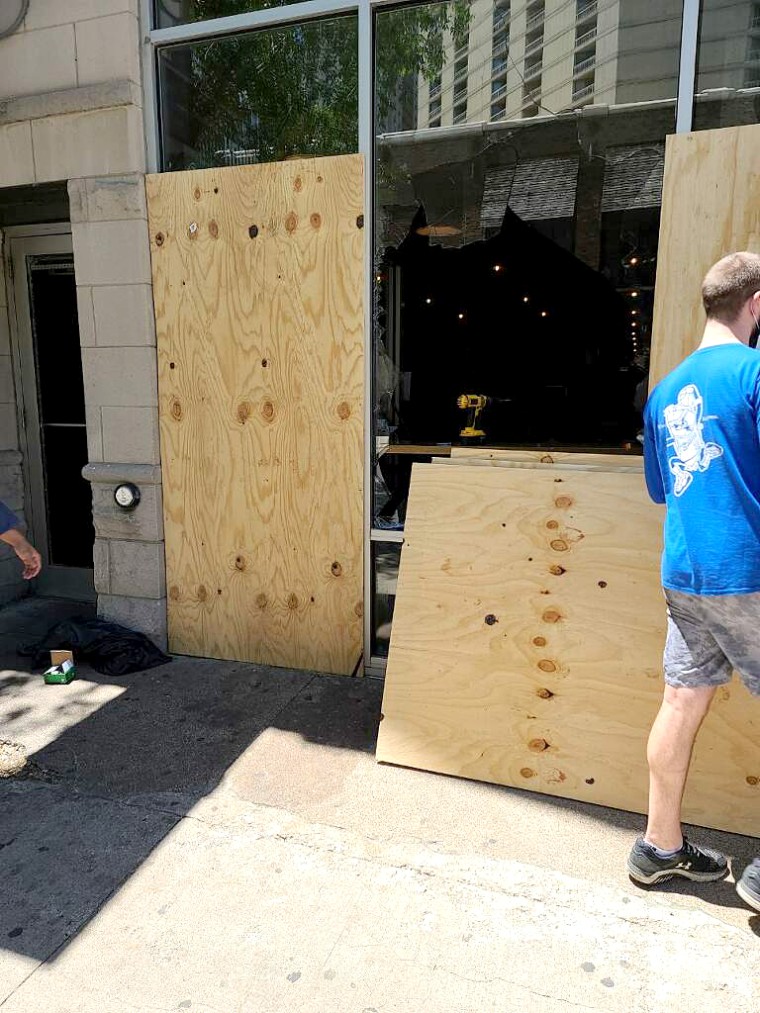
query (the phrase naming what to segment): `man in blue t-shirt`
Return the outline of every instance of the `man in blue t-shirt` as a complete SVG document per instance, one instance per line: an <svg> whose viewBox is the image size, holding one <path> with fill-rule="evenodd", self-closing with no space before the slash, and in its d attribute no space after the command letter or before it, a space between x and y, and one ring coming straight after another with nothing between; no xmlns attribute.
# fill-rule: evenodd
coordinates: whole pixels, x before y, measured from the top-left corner
<svg viewBox="0 0 760 1013"><path fill-rule="evenodd" d="M650 784L648 821L645 835L635 842L627 864L632 879L648 885L678 875L697 882L719 879L728 872L725 856L690 844L681 833L681 804L694 741L718 686L728 683L736 669L751 693L760 696L760 355L754 348L760 328L760 255L734 252L714 265L703 280L702 297L707 319L701 345L655 387L644 412L645 476L652 500L666 504L662 580L668 613L668 629L664 657L665 690L662 706L652 728L648 745ZM738 894L760 912L760 859L754 859L737 884Z"/></svg>

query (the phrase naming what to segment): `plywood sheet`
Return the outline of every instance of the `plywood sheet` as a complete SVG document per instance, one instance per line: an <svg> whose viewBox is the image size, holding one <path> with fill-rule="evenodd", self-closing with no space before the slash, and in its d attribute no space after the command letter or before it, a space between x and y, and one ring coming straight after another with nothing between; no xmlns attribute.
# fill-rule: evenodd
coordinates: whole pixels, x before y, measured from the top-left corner
<svg viewBox="0 0 760 1013"><path fill-rule="evenodd" d="M486 460L509 463L548 466L559 464L571 464L584 467L588 465L612 468L640 465L643 459L639 455L564 451L562 450L528 449L497 449L473 447L452 447L451 458L459 460Z"/></svg>
<svg viewBox="0 0 760 1013"><path fill-rule="evenodd" d="M726 254L739 250L748 250L760 253L760 124L673 135L667 138L654 310L650 381L652 387L698 346L704 324L700 292L702 280L709 267Z"/></svg>
<svg viewBox="0 0 760 1013"><path fill-rule="evenodd" d="M551 468L572 471L592 472L643 473L643 458L632 457L618 458L606 463L580 463L572 460L573 455L569 455L555 462L536 459L521 459L515 460L499 457L462 457L454 456L440 461L448 466L463 467L491 467L511 469L544 470Z"/></svg>
<svg viewBox="0 0 760 1013"><path fill-rule="evenodd" d="M362 629L363 293L364 264L363 165L360 155L158 175L147 179L157 335L170 646L176 652L340 673L352 673L360 658Z"/></svg>
<svg viewBox="0 0 760 1013"><path fill-rule="evenodd" d="M546 469L468 468L437 463L414 466L406 524L377 753L379 760L643 812L647 801L646 737L662 696L661 667L665 614L659 583L661 510L648 501L640 475ZM686 800L686 818L702 824L756 835L760 829L757 746L759 712L741 685L731 685L721 695L701 732Z"/></svg>

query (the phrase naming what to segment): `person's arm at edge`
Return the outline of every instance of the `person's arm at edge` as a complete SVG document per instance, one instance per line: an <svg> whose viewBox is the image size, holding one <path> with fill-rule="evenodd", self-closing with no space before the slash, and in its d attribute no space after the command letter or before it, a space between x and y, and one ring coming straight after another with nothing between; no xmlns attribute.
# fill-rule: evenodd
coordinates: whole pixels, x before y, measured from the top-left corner
<svg viewBox="0 0 760 1013"><path fill-rule="evenodd" d="M37 551L19 530L18 526L20 522L13 512L0 501L0 540L10 546L24 566L23 577L27 580L32 579L38 575L41 569L41 557Z"/></svg>

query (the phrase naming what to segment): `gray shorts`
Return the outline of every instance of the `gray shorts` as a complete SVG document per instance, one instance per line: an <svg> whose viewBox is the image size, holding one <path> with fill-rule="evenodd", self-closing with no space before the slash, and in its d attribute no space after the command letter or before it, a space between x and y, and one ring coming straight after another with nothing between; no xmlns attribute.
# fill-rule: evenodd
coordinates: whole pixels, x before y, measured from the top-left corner
<svg viewBox="0 0 760 1013"><path fill-rule="evenodd" d="M713 596L696 595L665 589L665 596L668 608L668 626L664 657L665 683L674 687L720 686L728 683L735 669L751 693L760 696L760 593Z"/></svg>

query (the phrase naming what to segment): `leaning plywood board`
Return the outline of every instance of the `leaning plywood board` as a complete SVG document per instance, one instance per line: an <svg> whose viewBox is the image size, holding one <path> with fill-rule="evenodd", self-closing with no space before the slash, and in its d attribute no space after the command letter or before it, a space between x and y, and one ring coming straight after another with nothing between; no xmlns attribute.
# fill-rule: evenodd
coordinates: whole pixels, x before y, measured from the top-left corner
<svg viewBox="0 0 760 1013"><path fill-rule="evenodd" d="M704 324L700 295L701 282L708 268L726 254L739 250L760 251L760 124L673 135L667 138L655 295L650 380L651 387L697 347Z"/></svg>
<svg viewBox="0 0 760 1013"><path fill-rule="evenodd" d="M643 812L647 799L646 739L661 698L661 660L666 615L658 582L661 511L647 501L640 474L454 467L437 464L415 465L408 508L377 752L379 760ZM760 832L760 794L756 748L760 711L740 684L722 690L700 737L686 801L686 818L702 824L753 834Z"/></svg>
<svg viewBox="0 0 760 1013"><path fill-rule="evenodd" d="M533 466L539 465L543 466L566 463L576 465L587 465L611 467L622 467L639 464L643 461L639 455L564 451L551 449L495 449L474 447L452 447L450 458L460 460L488 460L496 462L508 462Z"/></svg>
<svg viewBox="0 0 760 1013"><path fill-rule="evenodd" d="M170 647L175 652L351 674L360 658L362 625L363 255L363 164L359 155L158 175L147 178L158 351Z"/></svg>
<svg viewBox="0 0 760 1013"><path fill-rule="evenodd" d="M643 458L621 458L623 463L591 464L574 463L569 454L566 459L550 464L546 462L533 462L529 460L512 460L505 458L486 458L470 457L466 458L454 457L442 459L439 463L452 467L486 467L507 469L544 470L548 467L570 471L631 473L643 474Z"/></svg>

